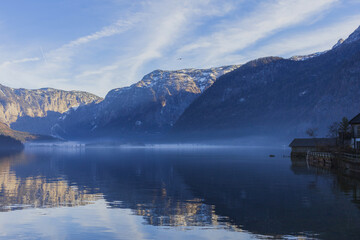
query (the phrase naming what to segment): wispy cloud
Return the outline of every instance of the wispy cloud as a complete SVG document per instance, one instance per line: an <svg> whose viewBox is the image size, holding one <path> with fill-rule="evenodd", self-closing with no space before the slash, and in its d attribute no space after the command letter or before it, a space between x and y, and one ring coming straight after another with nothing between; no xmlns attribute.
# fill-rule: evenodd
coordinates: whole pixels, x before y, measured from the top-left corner
<svg viewBox="0 0 360 240"><path fill-rule="evenodd" d="M208 53L203 60L211 64L220 62L216 59L225 59L227 54L236 52L244 49L262 39L266 38L283 29L300 23L321 13L339 1L337 0L320 0L316 1L308 0L297 1L289 0L279 0L262 3L255 11L246 16L238 18L237 20L226 21L216 26L217 31L199 39L190 44L186 45L179 49L179 54L186 54L191 53L192 56L197 55L203 55L205 50Z"/></svg>
<svg viewBox="0 0 360 240"><path fill-rule="evenodd" d="M318 27L312 30L307 30L299 32L290 36L285 36L269 42L266 45L260 46L254 50L247 52L245 56L241 56L246 59L274 55L285 57L289 57L295 55L304 55L322 51L329 50L329 46L335 45L340 38L346 39L359 25L360 14L349 17L347 17L326 27ZM238 57L234 56L232 57L236 58Z"/></svg>
<svg viewBox="0 0 360 240"><path fill-rule="evenodd" d="M104 79L104 76L117 80L116 75L120 72L127 72L121 76L122 80L121 86L138 81L144 71L142 68L149 62L156 59L166 58L171 54L175 54L172 49L176 49L178 45L182 45L184 38L188 37L190 33L194 31L200 20L205 17L217 16L221 16L233 10L234 3L230 1L224 4L217 1L204 0L196 1L182 0L168 1L146 2L147 13L143 13L137 30L142 31L137 33L139 39L123 48L126 49L125 54L116 61L107 66L103 66L96 70L85 71L75 77L81 79L95 77L104 81L109 81L109 79ZM242 1L237 1L237 5ZM171 58L176 58L176 55Z"/></svg>
<svg viewBox="0 0 360 240"><path fill-rule="evenodd" d="M89 34L89 35L78 38L54 50L50 51L47 55L49 61L56 61L57 64L61 64L65 61L70 60L70 57L75 54L76 48L86 44L106 38L121 34L132 28L136 22L136 16L133 16L133 20L119 20L112 25L103 27L102 29L94 33Z"/></svg>
<svg viewBox="0 0 360 240"><path fill-rule="evenodd" d="M9 65L25 63L32 62L40 61L41 59L37 57L32 57L34 58L27 58L12 60L10 61L6 61L0 64L0 68L3 67L9 66Z"/></svg>
<svg viewBox="0 0 360 240"><path fill-rule="evenodd" d="M157 4L152 6L151 7L155 13L160 14L156 19L153 19L151 25L147 27L150 31L146 34L146 42L140 53L132 58L134 62L133 66L129 74L131 78L135 78L136 74L139 70L143 64L152 59L162 57L162 50L176 41L183 32L186 31L186 28L191 20L193 19L193 15L196 11L196 4L190 4L190 1L177 1L175 5L164 2L160 5ZM199 0L197 5L201 5L199 3Z"/></svg>
<svg viewBox="0 0 360 240"><path fill-rule="evenodd" d="M119 20L114 24L110 26L105 27L99 31L94 33L87 36L81 37L63 46L63 48L69 48L78 46L89 42L98 40L105 37L109 37L118 34L122 33L130 28L134 23L133 21L127 21Z"/></svg>

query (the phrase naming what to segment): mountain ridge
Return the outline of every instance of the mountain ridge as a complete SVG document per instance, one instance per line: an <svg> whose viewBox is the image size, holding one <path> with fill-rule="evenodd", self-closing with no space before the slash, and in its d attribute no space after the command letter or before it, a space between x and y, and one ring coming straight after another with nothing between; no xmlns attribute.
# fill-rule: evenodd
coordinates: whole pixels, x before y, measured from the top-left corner
<svg viewBox="0 0 360 240"><path fill-rule="evenodd" d="M239 65L228 66L206 69L186 69L170 71L162 70L156 70L146 75L138 82L128 87L117 88L110 91L102 102L80 107L75 111L71 111L64 116L63 120L58 122L53 129L55 135L66 137L74 137L68 134L76 132L81 136L104 136L117 134L117 136L130 135L153 134L157 135L172 127L172 126L180 115L192 101L215 82L217 77L233 70L239 67Z"/></svg>
<svg viewBox="0 0 360 240"><path fill-rule="evenodd" d="M32 89L18 88L11 88L4 85L0 84L0 122L5 124L18 131L29 132L37 134L49 134L45 131L42 131L43 125L52 125L62 113L68 111L71 107L102 101L103 99L93 94L82 91L68 91L51 88Z"/></svg>
<svg viewBox="0 0 360 240"><path fill-rule="evenodd" d="M357 100L360 95L360 38L358 34L360 27L354 33L350 35L351 41L346 40L337 47L318 56L302 61L294 61L290 59L274 58L262 58L255 61L251 61L230 73L222 76L186 109L175 125L174 132L181 132L185 134L192 131L200 133L222 130L230 135L272 134L282 134L290 136L296 134L303 134L308 127L319 128L319 133L325 134L327 126L334 121L338 121L344 116L350 117L360 111L360 101ZM239 131L235 134L234 129Z"/></svg>
<svg viewBox="0 0 360 240"><path fill-rule="evenodd" d="M93 94L81 91L67 91L50 88L35 89L31 90L22 88L17 89L4 86L5 85L0 84L0 122L6 123L8 125L17 121L18 118L23 116L34 117L42 117L46 116L47 111L53 111L61 113L65 112L71 107L82 104L86 104L95 101L101 101L102 99Z"/></svg>

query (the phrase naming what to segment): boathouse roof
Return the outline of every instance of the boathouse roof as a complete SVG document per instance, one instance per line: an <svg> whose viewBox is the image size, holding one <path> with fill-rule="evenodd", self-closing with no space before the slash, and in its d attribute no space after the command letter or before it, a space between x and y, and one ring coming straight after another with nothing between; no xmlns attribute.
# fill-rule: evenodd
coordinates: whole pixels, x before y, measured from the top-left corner
<svg viewBox="0 0 360 240"><path fill-rule="evenodd" d="M311 147L328 146L335 146L336 144L336 138L296 138L290 143L289 147Z"/></svg>
<svg viewBox="0 0 360 240"><path fill-rule="evenodd" d="M360 112L359 114L354 117L354 118L349 121L350 124L360 124Z"/></svg>

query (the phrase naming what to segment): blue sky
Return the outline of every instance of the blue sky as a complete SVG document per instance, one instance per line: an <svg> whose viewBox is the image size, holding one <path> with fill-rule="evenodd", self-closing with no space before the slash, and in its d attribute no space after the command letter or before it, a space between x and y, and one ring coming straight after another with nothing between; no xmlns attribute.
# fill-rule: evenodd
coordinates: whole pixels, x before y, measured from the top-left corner
<svg viewBox="0 0 360 240"><path fill-rule="evenodd" d="M12 87L34 88L51 87L69 90L84 90L103 96L111 89L126 86L141 80L142 76L156 69L172 70L186 68L204 68L234 64L241 64L253 59L266 56L276 56L287 57L321 51L331 48L340 38L345 38L360 25L360 0L194 0L62 0L1 0L0 7L0 84Z"/></svg>

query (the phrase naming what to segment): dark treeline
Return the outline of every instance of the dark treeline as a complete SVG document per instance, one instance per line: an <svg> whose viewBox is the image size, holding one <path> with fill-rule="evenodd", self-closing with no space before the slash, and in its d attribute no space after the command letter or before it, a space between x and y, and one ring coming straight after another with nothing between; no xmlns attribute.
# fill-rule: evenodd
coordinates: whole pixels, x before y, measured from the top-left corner
<svg viewBox="0 0 360 240"><path fill-rule="evenodd" d="M4 151L19 150L23 149L24 147L21 141L15 139L11 137L7 136L0 135L0 151Z"/></svg>

